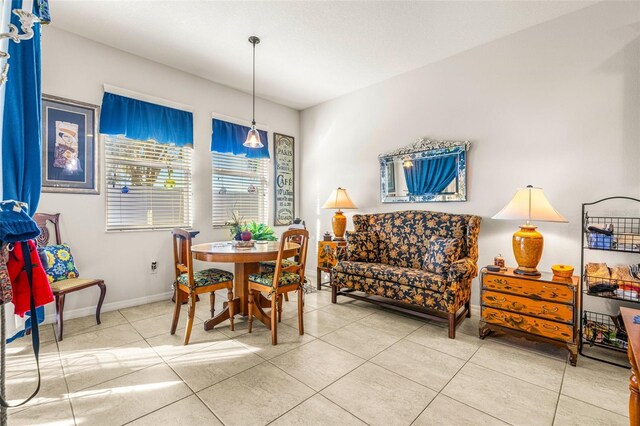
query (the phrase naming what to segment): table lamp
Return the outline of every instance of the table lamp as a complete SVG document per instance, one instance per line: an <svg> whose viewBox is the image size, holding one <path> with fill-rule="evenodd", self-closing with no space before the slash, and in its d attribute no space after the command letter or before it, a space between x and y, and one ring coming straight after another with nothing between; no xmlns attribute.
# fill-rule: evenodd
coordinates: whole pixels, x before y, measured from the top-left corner
<svg viewBox="0 0 640 426"><path fill-rule="evenodd" d="M530 185L525 188L518 189L512 200L500 211L492 217L493 219L514 220L521 220L526 219L526 223L520 226L520 230L513 234L512 245L518 268L513 271L517 274L531 276L541 276L536 268L541 258L543 249L543 236L536 230L536 226L532 225L530 221L567 222L565 218L553 208L545 196L542 189Z"/></svg>
<svg viewBox="0 0 640 426"><path fill-rule="evenodd" d="M337 189L333 190L329 198L321 207L325 209L338 209L332 219L332 226L335 237L334 239L339 241L344 240L344 236L346 228L347 219L346 218L340 209L355 209L357 208L348 195L345 189L338 187Z"/></svg>

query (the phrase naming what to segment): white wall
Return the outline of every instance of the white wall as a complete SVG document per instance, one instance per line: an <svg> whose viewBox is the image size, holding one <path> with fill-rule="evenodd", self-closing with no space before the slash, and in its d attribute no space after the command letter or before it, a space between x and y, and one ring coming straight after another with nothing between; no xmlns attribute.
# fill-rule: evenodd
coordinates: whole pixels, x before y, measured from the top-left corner
<svg viewBox="0 0 640 426"><path fill-rule="evenodd" d="M194 243L228 239L228 229L212 229L211 222L210 138L211 134L211 113L216 113L249 120L251 112L251 96L238 91L109 47L52 27L43 29L43 93L100 105L103 93L103 83L190 106L194 114L194 162L193 167L194 215L193 228L201 231ZM105 232L104 166L100 167L101 195L87 195L42 193L39 212L60 212L62 238L71 245L81 276L103 278L108 287L104 311L166 297L173 279L171 239L170 231ZM299 111L257 98L256 103L256 120L269 126L270 145L273 131L291 135L299 142ZM90 314L97 302L98 291L87 290L67 296L65 312L66 317ZM150 264L153 259L158 262L158 274L150 274ZM53 306L48 306L48 314L53 313Z"/></svg>
<svg viewBox="0 0 640 426"><path fill-rule="evenodd" d="M518 223L489 219L508 202L517 188L530 184L542 187L553 205L570 220L569 224L538 223L546 243L539 269L548 271L554 263L568 263L580 268L581 203L615 195L640 196L640 7L637 2L602 3L473 49L432 65L396 77L373 86L306 110L301 114L302 164L301 217L305 218L316 239L329 229L332 212L319 209L332 190L339 186L346 188L358 209L347 214L417 209L476 214L483 217L479 242L480 266L489 264L501 252L509 265L515 265L510 239ZM468 201L456 203L381 204L379 196L379 166L377 155L408 144L423 136L437 139L472 140L468 161ZM477 279L474 283L472 302L478 304ZM311 251L309 265L315 269L315 251Z"/></svg>

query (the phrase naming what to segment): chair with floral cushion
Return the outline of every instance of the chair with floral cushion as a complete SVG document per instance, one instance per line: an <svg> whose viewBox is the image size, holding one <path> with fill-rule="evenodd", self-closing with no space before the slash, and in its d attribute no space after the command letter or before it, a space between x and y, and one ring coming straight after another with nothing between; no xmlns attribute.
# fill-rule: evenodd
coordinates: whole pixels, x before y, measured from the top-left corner
<svg viewBox="0 0 640 426"><path fill-rule="evenodd" d="M74 263L69 246L61 243L61 235L59 227L59 214L35 213L34 220L40 229L41 233L36 239L37 244L47 258L47 266L45 267L55 299L56 317L57 330L56 334L58 342L63 340L63 319L65 296L70 293L95 286L100 287L100 295L96 310L96 323L101 325L100 312L106 293L106 285L102 279L80 278ZM50 235L48 226L49 222L53 227L56 245L48 246Z"/></svg>
<svg viewBox="0 0 640 426"><path fill-rule="evenodd" d="M293 229L284 232L280 239L280 248L273 272L263 272L249 275L248 280L249 291L248 304L248 331L252 332L253 317L267 317L270 323L271 332L273 345L277 345L277 323L281 320L282 304L282 297L289 292L298 291L298 326L300 335L304 335L303 318L303 288L309 234L307 230L301 229ZM286 268L283 267L283 254L286 246L292 238L296 238L300 246L298 259L297 263ZM268 317L255 302L261 292L271 293L271 308Z"/></svg>
<svg viewBox="0 0 640 426"><path fill-rule="evenodd" d="M175 307L170 334L175 334L183 301L189 300L187 324L185 330L184 345L188 345L194 320L197 295L206 293L210 293L210 306L212 318L214 316L215 294L216 290L228 289L230 330L234 330L233 273L215 268L198 271L193 271L193 262L191 248L191 233L183 229L176 229L172 230L173 238L173 245L175 272L176 281L174 282L175 294Z"/></svg>

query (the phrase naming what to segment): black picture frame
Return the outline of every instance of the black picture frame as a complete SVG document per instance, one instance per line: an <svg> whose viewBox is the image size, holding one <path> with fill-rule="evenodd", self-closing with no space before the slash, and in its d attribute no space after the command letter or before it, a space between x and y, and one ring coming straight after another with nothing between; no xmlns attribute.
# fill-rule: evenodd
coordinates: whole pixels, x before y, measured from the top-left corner
<svg viewBox="0 0 640 426"><path fill-rule="evenodd" d="M295 217L295 141L294 137L274 132L274 226L287 226L292 224Z"/></svg>
<svg viewBox="0 0 640 426"><path fill-rule="evenodd" d="M42 191L57 193L99 194L99 148L98 143L99 137L98 128L99 106L63 98L43 94L42 105Z"/></svg>

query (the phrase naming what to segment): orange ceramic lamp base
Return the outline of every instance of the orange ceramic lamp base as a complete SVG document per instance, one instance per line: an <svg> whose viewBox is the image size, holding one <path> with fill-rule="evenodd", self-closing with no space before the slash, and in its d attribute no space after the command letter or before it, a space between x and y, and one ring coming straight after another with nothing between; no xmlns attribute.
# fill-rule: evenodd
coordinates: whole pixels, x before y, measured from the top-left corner
<svg viewBox="0 0 640 426"><path fill-rule="evenodd" d="M541 275L536 268L541 258L543 249L543 236L536 230L536 226L530 225L521 225L520 230L514 233L512 243L514 254L518 267L514 272L517 274L531 276L539 276Z"/></svg>
<svg viewBox="0 0 640 426"><path fill-rule="evenodd" d="M334 234L334 240L344 240L344 237L346 229L347 220L342 211L338 210L334 215L332 219L332 226Z"/></svg>

